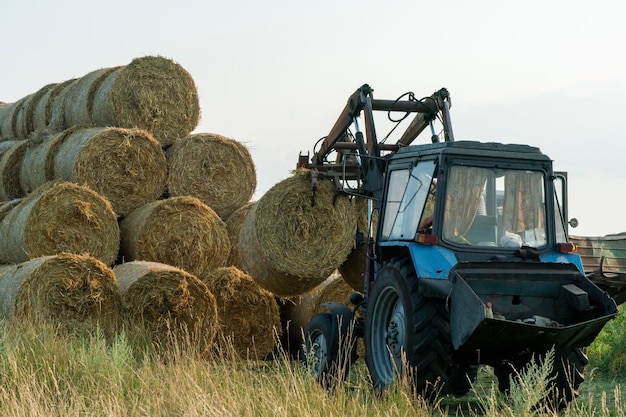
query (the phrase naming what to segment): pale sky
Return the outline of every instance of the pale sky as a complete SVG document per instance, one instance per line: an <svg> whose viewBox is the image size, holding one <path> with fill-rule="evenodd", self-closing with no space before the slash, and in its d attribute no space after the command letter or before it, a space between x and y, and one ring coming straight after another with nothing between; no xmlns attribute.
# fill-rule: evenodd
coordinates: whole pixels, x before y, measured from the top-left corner
<svg viewBox="0 0 626 417"><path fill-rule="evenodd" d="M294 170L299 152L311 151L316 141L330 130L350 94L365 82L374 88L375 98L393 99L410 90L422 98L445 86L451 93L453 126L456 138L537 145L555 161L555 169L569 172L570 215L581 223L571 234L595 236L626 231L626 126L623 115L626 110L626 34L621 3L613 0L581 1L419 1L381 0L299 2L294 0L162 1L1 0L0 25L3 33L0 60L0 101L13 102L50 83L80 77L96 69L128 64L135 57L160 54L179 63L192 75L199 90L202 118L195 132L211 132L231 137L247 144L255 161L258 179L257 198Z"/></svg>

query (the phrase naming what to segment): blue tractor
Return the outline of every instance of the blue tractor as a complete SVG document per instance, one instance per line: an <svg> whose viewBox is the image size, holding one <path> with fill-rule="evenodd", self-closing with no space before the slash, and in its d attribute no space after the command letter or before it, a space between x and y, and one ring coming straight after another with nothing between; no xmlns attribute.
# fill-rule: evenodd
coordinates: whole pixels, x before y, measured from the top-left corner
<svg viewBox="0 0 626 417"><path fill-rule="evenodd" d="M367 254L364 270L364 291L351 296L352 306L328 302L328 310L313 317L305 330L301 356L324 385L345 378L351 363L356 359L355 339L364 337L365 361L375 388L388 388L401 373L408 376L416 393L431 401L443 393L466 394L480 364L492 366L502 392L509 389L510 378L530 361L554 351L553 380L547 399L560 409L576 396L587 360L584 350L617 312L616 302L585 275L576 246L568 241L566 174L554 173L551 159L534 146L454 140L450 118L450 96L446 88L420 100L410 92L395 100L374 99L372 89L365 84L353 93L330 133L322 139L312 157L301 155L298 165L310 169L313 188L320 177L329 177L336 183L337 191L368 199L370 227L356 240ZM375 127L375 115L386 113L391 132L379 141ZM429 126L430 140L423 144L410 144ZM388 142L402 122L407 126L393 143Z"/></svg>

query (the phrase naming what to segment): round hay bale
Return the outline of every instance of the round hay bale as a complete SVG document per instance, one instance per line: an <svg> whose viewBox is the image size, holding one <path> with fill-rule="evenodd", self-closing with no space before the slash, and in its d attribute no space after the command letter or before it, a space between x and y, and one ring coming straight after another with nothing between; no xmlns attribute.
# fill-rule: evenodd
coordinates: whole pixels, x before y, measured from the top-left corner
<svg viewBox="0 0 626 417"><path fill-rule="evenodd" d="M225 223L220 218L212 209L194 197L174 197L149 203L132 212L120 222L121 236L121 254L126 261L141 260L165 263L182 269L198 277L204 276L217 267L225 266L230 252L230 243Z"/></svg>
<svg viewBox="0 0 626 417"><path fill-rule="evenodd" d="M95 93L107 76L118 67L104 68L93 71L80 78L74 83L68 86L65 97L63 112L66 126L73 126L78 125L93 126L94 124L91 113L94 102Z"/></svg>
<svg viewBox="0 0 626 417"><path fill-rule="evenodd" d="M283 331L283 337L281 341L284 347L291 353L296 353L301 348L303 341L303 332L309 322L314 315L318 313L326 312L329 310L321 304L328 302L339 302L351 306L350 301L350 296L354 291L342 278L337 272L335 272L312 290L300 296L288 298L283 298L279 300L281 323Z"/></svg>
<svg viewBox="0 0 626 417"><path fill-rule="evenodd" d="M112 264L116 259L119 249L120 234L116 216L109 202L92 190L72 183L51 182L44 185L23 199L8 212L0 224L0 263L18 263L33 258L65 252L72 253L87 253L108 265Z"/></svg>
<svg viewBox="0 0 626 417"><path fill-rule="evenodd" d="M116 213L120 216L124 216L139 207L160 197L164 191L167 174L166 160L163 151L156 140L147 131L136 129L92 127L77 129L64 136L58 146L54 161L54 178L77 183L91 188L110 201Z"/></svg>
<svg viewBox="0 0 626 417"><path fill-rule="evenodd" d="M246 269L239 253L239 236L244 222L248 214L256 202L249 202L238 209L228 217L225 221L231 246L231 251L227 263L228 266L234 266L240 269Z"/></svg>
<svg viewBox="0 0 626 417"><path fill-rule="evenodd" d="M216 298L218 310L219 326L217 342L219 347L227 351L232 347L236 355L243 358L262 359L268 356L274 349L277 338L281 333L281 326L278 305L272 294L262 288L247 274L235 267L219 267L202 278Z"/></svg>
<svg viewBox="0 0 626 417"><path fill-rule="evenodd" d="M4 145L0 157L0 201L5 201L24 196L23 195L20 184L20 171L22 163L27 147L27 141L21 141L3 142L3 145L7 143L10 145Z"/></svg>
<svg viewBox="0 0 626 417"><path fill-rule="evenodd" d="M312 201L313 194L308 171L299 169L290 177L275 185L263 195L250 211L242 227L239 243L239 252L248 273L263 287L279 296L290 296L305 293L318 285L345 261L353 246L353 236L356 225L356 218L352 204L346 196L337 194L331 181L319 178L313 206Z"/></svg>
<svg viewBox="0 0 626 417"><path fill-rule="evenodd" d="M41 257L16 265L4 268L0 272L0 316L6 319L23 318L52 320L59 328L71 331L82 328L85 323L94 323L107 332L115 330L119 323L121 304L121 296L112 270L98 260L89 255L63 254Z"/></svg>
<svg viewBox="0 0 626 417"><path fill-rule="evenodd" d="M157 262L136 261L120 264L113 268L121 293L125 317L133 324L138 325L147 330L153 341L166 344L174 341L179 345L188 340L201 351L205 351L213 344L218 328L218 313L216 299L204 283L194 276L176 267Z"/></svg>
<svg viewBox="0 0 626 417"><path fill-rule="evenodd" d="M224 219L249 201L255 192L257 181L254 162L247 148L241 143L233 139L216 134L206 133L197 133L186 137L173 144L166 152L169 170L167 184L168 191L171 196L191 195L198 198L213 209Z"/></svg>
<svg viewBox="0 0 626 417"><path fill-rule="evenodd" d="M114 69L101 82L94 94L91 116L94 123L99 126L135 127L147 130L165 147L186 136L196 127L200 116L199 98L195 84L190 74L178 64L171 60L160 56L145 56L133 60L130 64Z"/></svg>
<svg viewBox="0 0 626 417"><path fill-rule="evenodd" d="M32 117L33 131L42 130L48 130L53 133L62 131L65 127L65 118L63 114L64 110L62 105L65 99L56 99L59 95L65 92L67 88L78 79L73 78L60 83L49 84L50 88L45 91L33 105Z"/></svg>

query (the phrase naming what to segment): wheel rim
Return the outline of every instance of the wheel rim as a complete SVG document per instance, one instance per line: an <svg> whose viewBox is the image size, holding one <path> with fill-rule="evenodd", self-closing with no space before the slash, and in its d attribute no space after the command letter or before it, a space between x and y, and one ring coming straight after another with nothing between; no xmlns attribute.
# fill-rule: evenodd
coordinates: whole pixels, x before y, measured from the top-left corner
<svg viewBox="0 0 626 417"><path fill-rule="evenodd" d="M317 377L322 374L327 362L328 356L328 347L326 338L322 332L318 330L316 330L311 333L309 350L311 363L310 366L310 371L312 375Z"/></svg>
<svg viewBox="0 0 626 417"><path fill-rule="evenodd" d="M402 371L403 355L405 349L406 333L406 319L404 307L395 289L391 287L386 287L381 292L377 298L376 303L372 310L368 314L372 315L373 319L371 324L370 335L372 362L380 379L386 386L393 382L395 376Z"/></svg>

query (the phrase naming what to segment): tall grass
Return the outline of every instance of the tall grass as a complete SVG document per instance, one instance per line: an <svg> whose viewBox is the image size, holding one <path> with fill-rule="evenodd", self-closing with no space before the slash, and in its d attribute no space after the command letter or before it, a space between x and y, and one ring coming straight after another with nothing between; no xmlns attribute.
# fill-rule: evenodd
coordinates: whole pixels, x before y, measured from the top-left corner
<svg viewBox="0 0 626 417"><path fill-rule="evenodd" d="M619 308L619 313L615 319L606 324L602 331L589 348L588 354L592 364L602 372L609 374L620 375L626 375L626 308L623 303Z"/></svg>
<svg viewBox="0 0 626 417"><path fill-rule="evenodd" d="M71 336L57 334L53 328L44 325L10 324L0 323L0 416L7 416L241 416L355 416L540 415L529 406L545 390L547 363L538 363L512 385L510 397L497 392L497 385L488 369L481 370L479 381L468 396L461 398L444 398L433 407L411 397L408 381L402 379L383 393L373 390L368 380L367 370L362 361L355 363L347 381L328 390L323 389L301 364L280 351L272 360L240 360L234 352L224 351L207 356L184 344L179 344L164 352L127 333L121 333L113 339L106 339L101 332L86 330ZM625 400L618 384L611 391L589 395L582 401L576 401L561 415L570 416L625 416L621 408Z"/></svg>

